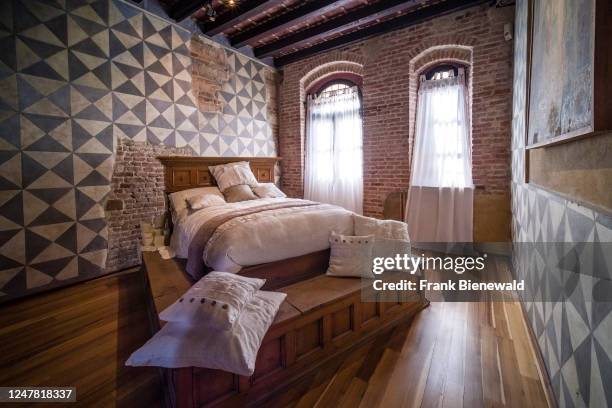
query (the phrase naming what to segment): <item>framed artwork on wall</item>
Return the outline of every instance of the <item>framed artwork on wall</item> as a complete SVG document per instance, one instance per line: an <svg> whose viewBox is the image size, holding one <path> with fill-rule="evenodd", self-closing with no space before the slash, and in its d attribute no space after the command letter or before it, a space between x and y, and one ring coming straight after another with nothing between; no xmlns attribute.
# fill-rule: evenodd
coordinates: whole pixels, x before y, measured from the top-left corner
<svg viewBox="0 0 612 408"><path fill-rule="evenodd" d="M531 17L529 79L528 88L529 96L527 148L531 149L560 143L612 129L612 105L609 100L612 94L612 54L611 7L608 0L538 0L531 2Z"/></svg>

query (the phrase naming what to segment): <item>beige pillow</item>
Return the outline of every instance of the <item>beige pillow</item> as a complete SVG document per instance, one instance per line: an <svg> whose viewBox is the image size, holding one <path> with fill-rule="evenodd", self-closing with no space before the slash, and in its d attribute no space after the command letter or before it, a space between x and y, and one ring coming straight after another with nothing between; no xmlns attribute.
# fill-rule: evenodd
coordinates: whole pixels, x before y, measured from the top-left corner
<svg viewBox="0 0 612 408"><path fill-rule="evenodd" d="M143 346L132 354L126 362L127 366L148 366L173 368L182 367L201 367L213 369L218 369L244 376L251 376L254 372L257 355L264 337L272 323L287 294L276 292L258 291L245 306L235 326L230 330L212 330L206 326L169 322Z"/></svg>
<svg viewBox="0 0 612 408"><path fill-rule="evenodd" d="M361 216L354 214L354 227L355 235L374 235L374 244L372 252L373 259L381 257L385 258L394 257L398 254L402 256L405 254L411 256L411 247L406 223L394 220L382 220Z"/></svg>
<svg viewBox="0 0 612 408"><path fill-rule="evenodd" d="M188 206L187 199L192 197L212 194L223 198L223 195L218 187L202 187L200 188L196 188L179 191L171 194L169 196L173 221L175 224L179 218L180 218L188 213Z"/></svg>
<svg viewBox="0 0 612 408"><path fill-rule="evenodd" d="M391 239L397 239L410 241L408 233L407 224L404 222L393 220L382 220L369 217L366 217L354 214L354 221L355 235L374 235L377 237Z"/></svg>
<svg viewBox="0 0 612 408"><path fill-rule="evenodd" d="M209 169L216 181L221 192L225 192L229 188L238 185L247 185L254 187L258 185L258 182L251 170L248 162L237 162L214 166L209 166Z"/></svg>
<svg viewBox="0 0 612 408"><path fill-rule="evenodd" d="M253 192L260 198L283 198L288 196L284 193L273 183L261 183L254 187L253 188Z"/></svg>
<svg viewBox="0 0 612 408"><path fill-rule="evenodd" d="M340 235L333 232L330 235L331 251L329 265L326 274L331 276L354 277L358 277L369 278L373 277L372 268L372 259L373 235L363 236L350 236Z"/></svg>
<svg viewBox="0 0 612 408"><path fill-rule="evenodd" d="M228 203L232 203L244 201L257 199L258 197L256 196L248 185L236 185L225 190L224 193L225 198Z"/></svg>
<svg viewBox="0 0 612 408"><path fill-rule="evenodd" d="M236 274L224 272L211 272L197 282L180 298L160 313L160 319L169 322L179 322L223 330L231 328L237 320L246 304L250 302L252 297L265 283L265 279L248 278Z"/></svg>
<svg viewBox="0 0 612 408"><path fill-rule="evenodd" d="M190 197L187 201L189 206L192 210L196 210L203 209L208 207L222 205L227 204L224 198L217 195L211 194L207 194L205 195Z"/></svg>

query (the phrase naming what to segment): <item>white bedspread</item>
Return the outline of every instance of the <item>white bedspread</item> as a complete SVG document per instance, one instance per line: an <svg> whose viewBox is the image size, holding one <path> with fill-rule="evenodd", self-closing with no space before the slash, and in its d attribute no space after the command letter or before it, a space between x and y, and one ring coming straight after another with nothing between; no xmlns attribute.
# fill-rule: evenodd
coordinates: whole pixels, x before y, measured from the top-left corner
<svg viewBox="0 0 612 408"><path fill-rule="evenodd" d="M237 272L243 267L277 261L322 250L329 248L329 235L331 231L348 235L354 234L352 212L339 207L327 204L318 204L311 206L270 210L235 218L219 226L206 245L202 258L206 265L218 271ZM281 200L298 202L303 200L284 198L270 198L246 201L211 207L197 211L178 220L174 227L171 244L178 257L187 258L190 241L205 222L215 216L251 206L256 206Z"/></svg>

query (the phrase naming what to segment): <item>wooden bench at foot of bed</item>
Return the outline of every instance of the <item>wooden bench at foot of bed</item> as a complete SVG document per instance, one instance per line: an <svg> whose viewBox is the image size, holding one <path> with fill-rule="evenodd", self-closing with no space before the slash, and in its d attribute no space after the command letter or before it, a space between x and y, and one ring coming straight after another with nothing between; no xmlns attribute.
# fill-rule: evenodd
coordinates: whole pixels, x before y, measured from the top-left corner
<svg viewBox="0 0 612 408"><path fill-rule="evenodd" d="M427 305L427 301L420 295L377 302L363 302L361 293L362 285L372 286L369 281L351 278L339 278L320 275L277 289L277 291L286 293L287 297L264 339L257 358L255 373L250 377L239 376L225 371L202 368L185 368L164 370L164 377L167 384L170 404L176 407L229 406L253 405L264 400L278 390L308 374L333 358L340 358L349 350L379 334L413 318L415 314ZM182 295L190 285L181 269L181 263L173 260L163 261L156 252L143 255L144 275L151 293L151 315L154 327L159 329L158 313Z"/></svg>

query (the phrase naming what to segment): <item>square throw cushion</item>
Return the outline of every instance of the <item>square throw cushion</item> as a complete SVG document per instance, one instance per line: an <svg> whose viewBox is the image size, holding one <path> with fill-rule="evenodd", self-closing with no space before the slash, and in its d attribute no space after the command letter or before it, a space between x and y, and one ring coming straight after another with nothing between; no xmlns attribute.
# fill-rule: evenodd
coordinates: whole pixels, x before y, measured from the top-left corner
<svg viewBox="0 0 612 408"><path fill-rule="evenodd" d="M203 187L184 190L170 194L169 197L171 207L171 211L174 224L179 219L188 213L188 204L187 200L192 197L207 195L216 195L223 199L223 195L218 187Z"/></svg>
<svg viewBox="0 0 612 408"><path fill-rule="evenodd" d="M331 253L327 275L334 276L347 276L369 278L373 277L372 268L372 259L373 235L361 236L352 236L340 235L333 232L330 235Z"/></svg>
<svg viewBox="0 0 612 408"><path fill-rule="evenodd" d="M287 195L281 191L274 183L261 183L253 188L253 192L260 198L283 198Z"/></svg>
<svg viewBox="0 0 612 408"><path fill-rule="evenodd" d="M246 185L237 185L226 189L223 193L227 202L230 203L238 202L257 199L258 198L253 192L250 186Z"/></svg>
<svg viewBox="0 0 612 408"><path fill-rule="evenodd" d="M407 224L404 222L393 220L382 220L353 214L354 221L355 235L374 235L382 238L403 240L410 241L408 233Z"/></svg>
<svg viewBox="0 0 612 408"><path fill-rule="evenodd" d="M200 367L223 370L240 375L249 376L254 373L256 358L264 336L273 322L274 318L286 296L285 293L258 291L245 307L239 319L231 330L212 330L205 326L180 323L168 323L143 346L132 354L126 362L127 366L152 366L172 368L187 367Z"/></svg>
<svg viewBox="0 0 612 408"><path fill-rule="evenodd" d="M214 166L209 166L209 169L216 181L221 192L225 192L229 188L238 185L247 185L253 187L257 186L258 182L251 170L248 162L237 162Z"/></svg>
<svg viewBox="0 0 612 408"><path fill-rule="evenodd" d="M161 320L169 322L180 322L194 324L210 328L223 330L231 328L237 320L246 304L250 301L253 296L265 283L265 279L259 279L249 278L226 272L211 272L197 282L180 298L167 308L161 312L159 316Z"/></svg>
<svg viewBox="0 0 612 408"><path fill-rule="evenodd" d="M382 220L361 216L354 214L354 227L356 235L374 235L374 244L372 254L373 258L380 257L394 257L398 254L400 255L407 254L410 256L411 252L410 241L408 233L407 224L401 221L389 220Z"/></svg>
<svg viewBox="0 0 612 408"><path fill-rule="evenodd" d="M227 204L224 198L217 195L210 194L206 194L200 196L190 197L187 201L191 209L194 210L205 209L203 208Z"/></svg>

